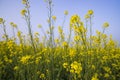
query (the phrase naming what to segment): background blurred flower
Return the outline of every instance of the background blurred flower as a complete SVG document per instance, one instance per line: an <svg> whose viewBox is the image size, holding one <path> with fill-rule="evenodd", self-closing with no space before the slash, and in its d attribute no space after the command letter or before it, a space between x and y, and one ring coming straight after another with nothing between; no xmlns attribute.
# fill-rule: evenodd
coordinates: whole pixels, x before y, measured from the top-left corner
<svg viewBox="0 0 120 80"><path fill-rule="evenodd" d="M109 27L109 23L107 22L106 21L103 25L104 29L105 28Z"/></svg>
<svg viewBox="0 0 120 80"><path fill-rule="evenodd" d="M0 18L0 24L4 23L3 22L3 18Z"/></svg>
<svg viewBox="0 0 120 80"><path fill-rule="evenodd" d="M68 11L66 9L64 12L65 15L68 15Z"/></svg>
<svg viewBox="0 0 120 80"><path fill-rule="evenodd" d="M23 16L28 12L24 9L22 10L21 11L21 15Z"/></svg>
<svg viewBox="0 0 120 80"><path fill-rule="evenodd" d="M27 0L22 0L22 4L26 4L27 2Z"/></svg>
<svg viewBox="0 0 120 80"><path fill-rule="evenodd" d="M56 16L52 16L52 18L55 22L56 19Z"/></svg>
<svg viewBox="0 0 120 80"><path fill-rule="evenodd" d="M89 15L93 15L94 11L93 13L93 10L89 10L88 13Z"/></svg>
<svg viewBox="0 0 120 80"><path fill-rule="evenodd" d="M85 16L85 19L89 19L90 17L87 13Z"/></svg>

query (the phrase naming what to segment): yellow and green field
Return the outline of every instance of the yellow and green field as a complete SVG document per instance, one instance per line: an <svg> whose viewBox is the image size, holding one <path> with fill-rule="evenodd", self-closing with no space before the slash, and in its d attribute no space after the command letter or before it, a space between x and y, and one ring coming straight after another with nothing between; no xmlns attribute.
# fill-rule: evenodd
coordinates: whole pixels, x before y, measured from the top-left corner
<svg viewBox="0 0 120 80"><path fill-rule="evenodd" d="M49 13L48 22L49 28L48 32L45 32L43 37L41 39L39 32L37 32L33 33L31 29L31 21L30 16L31 18L29 7L30 9L30 5L28 0L22 0L23 5L25 6L23 10L20 11L21 15L26 22L28 29L28 35L24 34L20 31L18 25L13 22L10 23L12 29L11 33L13 33L13 36L11 37L8 36L6 28L6 22L7 21L2 18L0 18L0 25L2 28L4 33L0 42L0 80L120 80L120 47L119 47L117 42L116 42L112 39L112 35L108 36L105 32L106 29L110 27L108 22L103 23L103 31L99 31L97 30L95 35L92 34L92 22L93 14L94 14L93 10L88 10L88 12L85 17L86 22L83 22L80 18L80 16L76 14L70 17L69 24L70 27L68 28L69 32L68 37L64 34L63 26L59 26L58 28L58 32L54 32L54 27L53 22L57 21L56 20L56 16L51 15L52 11L51 12L52 7L52 0L46 0L49 2L45 2L49 5L48 11L51 13ZM38 25L38 29L42 29L42 25ZM58 33L59 35L58 37L54 37L55 33ZM68 15L68 11L65 11L64 14L66 16ZM14 32L16 31L17 33Z"/></svg>

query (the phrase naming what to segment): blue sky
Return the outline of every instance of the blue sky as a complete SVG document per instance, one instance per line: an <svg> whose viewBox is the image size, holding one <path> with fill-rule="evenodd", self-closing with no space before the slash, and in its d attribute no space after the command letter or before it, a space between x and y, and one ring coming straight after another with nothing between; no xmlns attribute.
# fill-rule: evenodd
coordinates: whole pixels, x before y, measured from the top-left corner
<svg viewBox="0 0 120 80"><path fill-rule="evenodd" d="M108 35L112 34L114 39L119 41L120 43L120 36L119 38L120 30L120 12L119 7L120 9L120 0L53 0L54 5L53 9L54 7L53 14L58 17L57 18L55 25L55 27L62 25L64 15L64 11L67 10L69 11L69 15L67 16L66 21L64 27L65 32L67 33L68 31L69 25L69 21L70 17L74 14L78 14L81 18L82 21L84 21L84 16L90 8L91 9L94 11L94 17L92 22L93 24L93 30L95 33L95 30L100 30L101 32L102 28L101 27L104 22L109 22L110 26L106 31L106 32ZM13 35L12 34L10 31L10 27L9 23L12 22L16 23L20 29L21 30L25 33L27 33L27 29L26 24L24 20L20 14L21 9L25 8L21 2L23 0L0 0L0 17L4 18L6 21L7 28L9 35ZM47 14L46 2L45 4L44 0L29 0L31 5L30 11L31 9L31 14L32 28L34 32L40 32L40 31L37 27L38 24L41 24L44 28L45 32L47 30L48 26L47 22L47 18L48 12ZM0 36L3 33L2 28L0 28ZM55 31L57 31L56 29Z"/></svg>

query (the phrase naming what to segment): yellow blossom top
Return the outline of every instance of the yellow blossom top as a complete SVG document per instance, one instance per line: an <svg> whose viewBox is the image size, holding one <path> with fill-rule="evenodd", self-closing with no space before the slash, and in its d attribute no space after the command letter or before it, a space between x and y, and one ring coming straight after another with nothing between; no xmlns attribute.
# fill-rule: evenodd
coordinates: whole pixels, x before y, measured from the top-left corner
<svg viewBox="0 0 120 80"><path fill-rule="evenodd" d="M89 10L88 13L89 15L93 15L94 11L93 13L93 10Z"/></svg>
<svg viewBox="0 0 120 80"><path fill-rule="evenodd" d="M56 16L52 16L52 18L55 22L56 19Z"/></svg>
<svg viewBox="0 0 120 80"><path fill-rule="evenodd" d="M43 26L40 24L39 23L38 28L41 28Z"/></svg>
<svg viewBox="0 0 120 80"><path fill-rule="evenodd" d="M80 21L80 17L76 14L72 16L70 20L70 24L73 24L77 22L78 24Z"/></svg>
<svg viewBox="0 0 120 80"><path fill-rule="evenodd" d="M105 28L109 27L109 23L107 22L106 21L103 25L104 29Z"/></svg>
<svg viewBox="0 0 120 80"><path fill-rule="evenodd" d="M17 24L15 24L12 22L10 22L10 25L15 28L17 28Z"/></svg>
<svg viewBox="0 0 120 80"><path fill-rule="evenodd" d="M24 9L22 10L21 11L21 15L23 16L28 12Z"/></svg>

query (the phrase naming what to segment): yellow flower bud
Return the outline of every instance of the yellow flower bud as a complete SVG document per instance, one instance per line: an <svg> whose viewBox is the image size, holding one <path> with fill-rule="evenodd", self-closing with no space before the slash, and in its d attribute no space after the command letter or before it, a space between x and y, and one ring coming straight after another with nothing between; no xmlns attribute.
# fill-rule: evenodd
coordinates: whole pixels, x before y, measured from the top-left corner
<svg viewBox="0 0 120 80"><path fill-rule="evenodd" d="M22 4L26 4L28 2L26 0L22 0Z"/></svg>
<svg viewBox="0 0 120 80"><path fill-rule="evenodd" d="M94 13L93 10L89 10L88 13L90 15L92 15Z"/></svg>
<svg viewBox="0 0 120 80"><path fill-rule="evenodd" d="M40 24L39 23L38 28L41 28L43 26Z"/></svg>
<svg viewBox="0 0 120 80"><path fill-rule="evenodd" d="M12 27L14 23L12 22L10 22L10 24Z"/></svg>
<svg viewBox="0 0 120 80"><path fill-rule="evenodd" d="M50 20L48 18L47 22L50 23Z"/></svg>
<svg viewBox="0 0 120 80"><path fill-rule="evenodd" d="M17 28L17 24L14 24L13 27L16 28Z"/></svg>
<svg viewBox="0 0 120 80"><path fill-rule="evenodd" d="M43 78L41 79L45 78L45 74L42 73L40 76L40 78Z"/></svg>
<svg viewBox="0 0 120 80"><path fill-rule="evenodd" d="M62 46L66 47L67 45L68 47L68 44L65 40L62 44Z"/></svg>
<svg viewBox="0 0 120 80"><path fill-rule="evenodd" d="M109 27L109 23L107 22L106 21L103 25L104 29L105 28Z"/></svg>
<svg viewBox="0 0 120 80"><path fill-rule="evenodd" d="M56 19L56 16L52 16L52 18L55 22Z"/></svg>
<svg viewBox="0 0 120 80"><path fill-rule="evenodd" d="M89 19L90 17L87 13L85 16L85 19Z"/></svg>
<svg viewBox="0 0 120 80"><path fill-rule="evenodd" d="M10 25L15 28L17 28L17 24L15 24L12 22L10 22Z"/></svg>
<svg viewBox="0 0 120 80"><path fill-rule="evenodd" d="M0 18L0 24L4 23L3 22L3 18Z"/></svg>
<svg viewBox="0 0 120 80"><path fill-rule="evenodd" d="M21 11L21 15L23 16L28 12L24 9L22 10Z"/></svg>
<svg viewBox="0 0 120 80"><path fill-rule="evenodd" d="M65 15L68 15L68 11L66 9L64 12Z"/></svg>
<svg viewBox="0 0 120 80"><path fill-rule="evenodd" d="M18 65L17 67L16 65L14 68L15 71L19 69Z"/></svg>

